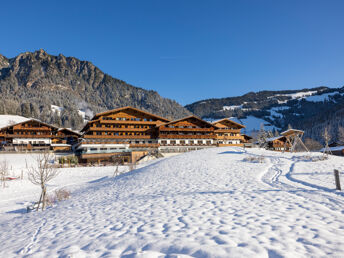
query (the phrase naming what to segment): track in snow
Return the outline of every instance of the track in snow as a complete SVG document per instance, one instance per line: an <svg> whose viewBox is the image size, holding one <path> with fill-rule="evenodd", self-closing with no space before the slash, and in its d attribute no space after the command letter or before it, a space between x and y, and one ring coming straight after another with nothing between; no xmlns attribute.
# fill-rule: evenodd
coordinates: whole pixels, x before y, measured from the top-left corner
<svg viewBox="0 0 344 258"><path fill-rule="evenodd" d="M292 174L293 174L296 163L302 161L298 161L293 158L284 158L268 157L269 161L271 164L268 168L266 173L260 179L265 183L274 188L280 189L281 191L285 191L296 196L305 198L307 201L311 201L325 206L330 209L339 212L344 213L344 202L343 198L344 194L340 192L334 192L336 191L329 192L327 188L322 187L312 184L293 178Z"/></svg>

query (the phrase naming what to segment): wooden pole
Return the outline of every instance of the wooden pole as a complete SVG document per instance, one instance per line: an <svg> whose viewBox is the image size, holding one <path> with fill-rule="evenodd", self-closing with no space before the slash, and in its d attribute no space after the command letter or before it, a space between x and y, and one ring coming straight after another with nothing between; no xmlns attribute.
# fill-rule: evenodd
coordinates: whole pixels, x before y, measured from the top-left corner
<svg viewBox="0 0 344 258"><path fill-rule="evenodd" d="M339 173L339 172L336 168L334 171L335 182L336 184L336 190L341 190L340 180Z"/></svg>

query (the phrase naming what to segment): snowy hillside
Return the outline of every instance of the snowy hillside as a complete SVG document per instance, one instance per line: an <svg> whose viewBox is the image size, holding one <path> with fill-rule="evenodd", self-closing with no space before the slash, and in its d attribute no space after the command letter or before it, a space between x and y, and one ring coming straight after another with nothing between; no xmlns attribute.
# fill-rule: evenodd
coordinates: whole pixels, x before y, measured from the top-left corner
<svg viewBox="0 0 344 258"><path fill-rule="evenodd" d="M342 117L341 112L344 111L344 87L340 88L335 88L320 87L316 88L293 91L270 91L252 92L241 96L216 99L203 100L186 106L190 111L203 118L210 120L216 120L226 117L235 117L241 120L246 127L246 134L259 129L262 123L265 125L267 130L276 129L281 130L285 129L290 124L306 131L307 137L318 138L318 132L311 132L311 128L316 124L322 126L321 124L329 124L329 119L339 120L335 117ZM334 133L339 125L333 125ZM330 118L329 114L335 116ZM344 121L340 121L339 124L344 123ZM335 140L336 135L332 135ZM334 114L337 112L341 114Z"/></svg>
<svg viewBox="0 0 344 258"><path fill-rule="evenodd" d="M165 257L238 257L344 257L343 241L344 237L344 194L333 190L333 168L344 170L343 157L332 157L326 161L310 162L304 154L278 153L255 149L244 150L240 148L215 148L192 152L161 160L144 167L115 178L104 177L103 169L89 168L99 172L99 178L83 185L72 192L72 198L42 212L34 212L27 214L16 214L16 209L0 215L7 218L1 220L0 227L1 231L0 238L0 257L29 256L46 257ZM9 188L0 190L1 202L14 202L15 198L5 193L14 186L9 184ZM248 157L262 156L266 159L264 163L253 163L243 160ZM66 182L76 173L86 168L76 168L69 171L62 176ZM17 215L8 219L12 215Z"/></svg>

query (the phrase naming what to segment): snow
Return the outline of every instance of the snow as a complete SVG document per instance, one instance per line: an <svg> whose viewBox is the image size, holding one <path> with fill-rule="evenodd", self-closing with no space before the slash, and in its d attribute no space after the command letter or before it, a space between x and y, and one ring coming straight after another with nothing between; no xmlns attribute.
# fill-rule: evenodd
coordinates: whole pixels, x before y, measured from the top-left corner
<svg viewBox="0 0 344 258"><path fill-rule="evenodd" d="M333 92L331 93L327 93L319 95L316 95L305 98L305 100L309 101L310 102L322 102L329 101L331 96L333 96L341 93L337 92Z"/></svg>
<svg viewBox="0 0 344 258"><path fill-rule="evenodd" d="M55 113L57 113L60 117L62 110L63 112L64 108L59 106L53 105L51 105L51 110Z"/></svg>
<svg viewBox="0 0 344 258"><path fill-rule="evenodd" d="M239 120L235 118L229 118L232 120L241 124L245 125L245 132L246 134L250 134L253 132L251 131L256 131L260 129L262 123L264 126L265 130L269 130L271 131L278 128L275 128L277 127L271 125L266 121L260 118L259 118L252 116L247 116L247 118L244 118Z"/></svg>
<svg viewBox="0 0 344 258"><path fill-rule="evenodd" d="M314 94L318 93L318 91L304 91L306 92L301 92L286 94L278 94L273 96L273 97L278 96L286 96L291 98L292 99L297 99L304 98L308 96L310 96Z"/></svg>
<svg viewBox="0 0 344 258"><path fill-rule="evenodd" d="M215 148L191 152L164 159L159 159L141 168L114 178L110 177L113 168L102 167L67 169L48 187L52 188L64 183L76 183L77 187L72 192L72 198L42 212L32 212L28 214L22 214L17 210L9 210L5 213L0 213L1 229L0 240L1 244L0 257L27 256L46 257L240 257L344 257L343 241L344 237L344 194L334 190L332 170L337 169L344 171L343 157L330 156L330 160L311 162L304 158L305 154L281 153L255 149L232 148ZM8 188L0 189L1 207L11 207L18 204L19 194L24 195L32 188L24 181L10 182ZM252 163L242 161L247 156L262 156L266 159L264 163ZM306 155L321 155L314 153Z"/></svg>
<svg viewBox="0 0 344 258"><path fill-rule="evenodd" d="M290 107L288 106L277 106L279 107L274 107L270 109L270 114L271 114L270 118L272 119L277 118L275 117L281 118L283 117L283 113L282 115L279 111L290 109Z"/></svg>
<svg viewBox="0 0 344 258"><path fill-rule="evenodd" d="M223 110L234 110L242 108L242 105L234 105L230 106L223 106Z"/></svg>
<svg viewBox="0 0 344 258"><path fill-rule="evenodd" d="M30 120L29 118L24 117L16 115L0 115L0 128L6 127L10 125L19 123L24 122Z"/></svg>
<svg viewBox="0 0 344 258"><path fill-rule="evenodd" d="M329 149L331 151L342 151L344 148L344 146L335 146L337 147L332 147L326 148L328 149L322 148L320 151L322 152Z"/></svg>

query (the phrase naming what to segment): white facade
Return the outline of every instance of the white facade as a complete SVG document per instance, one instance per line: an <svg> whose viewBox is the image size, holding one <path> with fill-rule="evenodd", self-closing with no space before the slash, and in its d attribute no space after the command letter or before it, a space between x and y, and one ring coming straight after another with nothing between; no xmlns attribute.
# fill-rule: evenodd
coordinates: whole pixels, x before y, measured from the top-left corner
<svg viewBox="0 0 344 258"><path fill-rule="evenodd" d="M158 142L160 145L181 144L181 141L185 141L184 142L183 144L188 145L199 145L203 144L206 145L209 140L211 145L212 144L216 143L214 139L159 139ZM162 144L162 141L166 141L166 144ZM176 143L171 143L171 141L174 142Z"/></svg>
<svg viewBox="0 0 344 258"><path fill-rule="evenodd" d="M20 145L35 144L39 144L50 145L51 143L51 139L49 138L13 138L13 144L16 145Z"/></svg>

